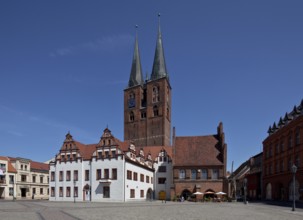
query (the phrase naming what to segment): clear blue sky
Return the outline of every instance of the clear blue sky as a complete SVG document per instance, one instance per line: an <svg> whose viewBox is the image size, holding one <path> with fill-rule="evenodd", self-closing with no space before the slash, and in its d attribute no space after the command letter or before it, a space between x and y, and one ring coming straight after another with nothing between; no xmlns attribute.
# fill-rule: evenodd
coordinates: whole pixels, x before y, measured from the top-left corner
<svg viewBox="0 0 303 220"><path fill-rule="evenodd" d="M68 130L78 141L89 144L98 142L104 128L108 125L116 137L123 140L123 89L126 88L129 77L133 52L135 32L135 24L139 25L138 33L142 64L144 73L151 73L157 33L157 13L161 12L161 25L167 68L170 75L173 99L172 105L172 122L178 136L215 134L218 122L223 121L228 147L228 170L231 170L231 161L235 162L235 167L260 151L269 126L287 111L291 111L294 105L298 105L303 97L303 1L298 0L290 1L242 1L130 1L78 1L74 0L50 1L2 1L0 3L0 155L17 156L43 161L50 159L58 152Z"/></svg>

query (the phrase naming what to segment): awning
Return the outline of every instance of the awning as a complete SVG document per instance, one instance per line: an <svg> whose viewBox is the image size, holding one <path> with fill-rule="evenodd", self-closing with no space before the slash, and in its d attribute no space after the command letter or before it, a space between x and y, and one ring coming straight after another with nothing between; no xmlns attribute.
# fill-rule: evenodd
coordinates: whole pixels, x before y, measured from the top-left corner
<svg viewBox="0 0 303 220"><path fill-rule="evenodd" d="M111 180L109 179L102 179L104 180L100 180L99 183L111 183Z"/></svg>

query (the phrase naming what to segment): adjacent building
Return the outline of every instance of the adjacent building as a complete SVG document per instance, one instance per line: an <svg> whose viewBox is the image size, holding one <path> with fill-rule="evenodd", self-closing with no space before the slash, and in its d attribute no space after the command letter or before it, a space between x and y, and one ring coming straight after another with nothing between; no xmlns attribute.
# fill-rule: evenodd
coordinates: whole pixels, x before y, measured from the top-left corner
<svg viewBox="0 0 303 220"><path fill-rule="evenodd" d="M49 165L44 163L36 162L29 159L21 158L4 157L0 157L0 166L2 167L0 173L0 196L2 191L3 198L8 199L13 199L14 197L17 199L48 199L49 195L49 189L48 185L49 181Z"/></svg>
<svg viewBox="0 0 303 220"><path fill-rule="evenodd" d="M16 181L15 183L17 173L16 169L12 166L12 163L11 163L9 158L7 157L0 156L0 199L12 199L16 196L15 192L16 186Z"/></svg>
<svg viewBox="0 0 303 220"><path fill-rule="evenodd" d="M227 146L225 142L225 136L223 130L223 125L221 122L217 129L217 134L204 136L176 137L175 138L173 149L174 153L173 162L173 176L172 197L181 197L186 198L196 192L207 193L209 194L224 191L224 184L226 177L226 168Z"/></svg>
<svg viewBox="0 0 303 220"><path fill-rule="evenodd" d="M228 181L228 197L236 199L243 199L246 189L246 195L248 200L260 200L262 195L262 164L263 154L262 152L250 158L244 162L229 176Z"/></svg>
<svg viewBox="0 0 303 220"><path fill-rule="evenodd" d="M293 200L293 183L295 186L295 199L302 201L303 199L303 167L302 163L303 159L303 99L299 106L294 106L293 110L289 113L286 113L284 117L280 117L278 122L269 127L268 132L268 137L263 142L263 198L270 200ZM294 164L297 168L295 184L293 180L292 168Z"/></svg>

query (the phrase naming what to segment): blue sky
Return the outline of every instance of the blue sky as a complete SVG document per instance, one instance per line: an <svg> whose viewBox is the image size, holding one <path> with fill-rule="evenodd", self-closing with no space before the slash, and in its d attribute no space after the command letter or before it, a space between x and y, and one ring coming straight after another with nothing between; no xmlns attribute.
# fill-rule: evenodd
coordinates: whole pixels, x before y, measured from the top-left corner
<svg viewBox="0 0 303 220"><path fill-rule="evenodd" d="M116 137L123 140L123 90L127 85L131 67L135 34L135 24L139 25L138 32L142 66L144 73L151 73L157 33L157 13L161 12L161 25L166 61L172 88L172 122L178 136L215 134L219 121L223 121L228 147L228 171L233 160L235 167L262 150L262 141L267 137L267 128L303 99L302 91L303 71L303 2L298 0L290 1L242 1L130 1L79 1L75 0L49 1L6 1L2 0L0 7L0 155L19 156L38 161L45 161L57 154L68 131L79 141L85 143L96 143L107 125Z"/></svg>

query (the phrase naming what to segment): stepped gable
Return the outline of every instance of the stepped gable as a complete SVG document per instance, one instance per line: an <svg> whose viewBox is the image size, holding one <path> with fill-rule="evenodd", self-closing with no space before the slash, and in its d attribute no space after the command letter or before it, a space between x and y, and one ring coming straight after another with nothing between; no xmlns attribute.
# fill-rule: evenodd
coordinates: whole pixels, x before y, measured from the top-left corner
<svg viewBox="0 0 303 220"><path fill-rule="evenodd" d="M224 162L221 155L220 146L219 140L217 135L209 135L207 136L194 136L180 137L176 137L175 142L175 155L174 160L175 158L174 165L177 166L197 166L201 165L205 166L224 165Z"/></svg>
<svg viewBox="0 0 303 220"><path fill-rule="evenodd" d="M149 153L154 161L155 159L155 158L159 156L159 154L162 150L166 151L167 155L171 158L172 158L172 147L170 146L145 146L143 149L146 157Z"/></svg>
<svg viewBox="0 0 303 220"><path fill-rule="evenodd" d="M268 132L267 130L268 135L270 135L274 133L280 129L285 126L293 120L297 118L298 117L303 115L303 98L299 106L294 105L293 110L289 113L286 112L284 118L280 117L278 124L277 126L275 121L272 126L269 127Z"/></svg>

